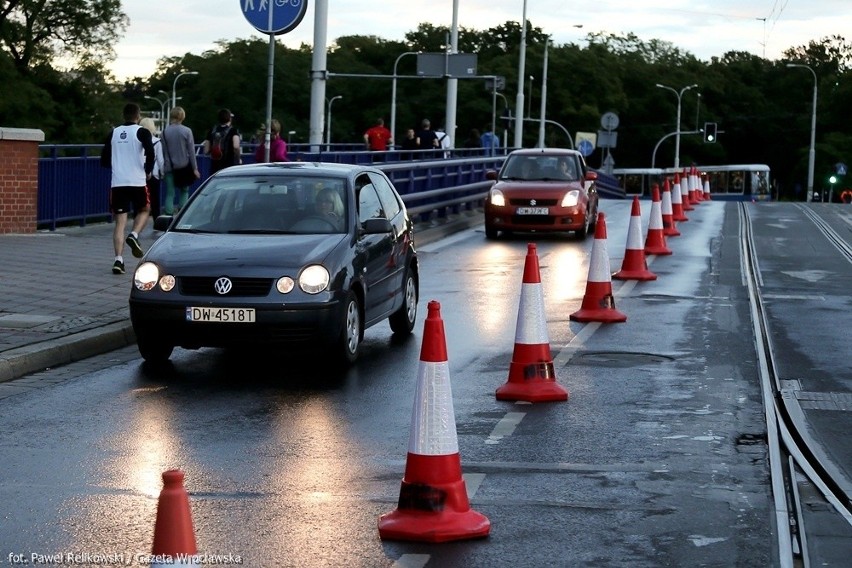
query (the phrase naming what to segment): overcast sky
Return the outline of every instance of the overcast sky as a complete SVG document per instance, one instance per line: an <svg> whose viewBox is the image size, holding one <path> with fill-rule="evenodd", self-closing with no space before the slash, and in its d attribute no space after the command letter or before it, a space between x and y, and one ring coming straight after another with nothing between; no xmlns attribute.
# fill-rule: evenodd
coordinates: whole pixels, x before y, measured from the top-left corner
<svg viewBox="0 0 852 568"><path fill-rule="evenodd" d="M556 44L580 43L588 33L635 34L644 41L655 39L667 41L705 61L732 50L745 51L771 59L779 59L785 49L837 34L852 41L852 0L588 0L584 2L563 0L527 0L527 20L550 36ZM200 54L216 48L216 41L269 37L256 31L245 18L241 9L246 1L257 5L267 0L133 0L121 3L131 22L123 38L116 46L117 59L111 67L118 80L136 76L146 77L153 73L158 57ZM453 19L453 0L390 0L383 3L360 0L328 0L327 44L341 36L372 35L387 40L403 41L405 33L415 30L420 23L451 27ZM523 18L524 0L458 0L458 26L481 31ZM278 41L292 47L314 43L314 0L309 0L305 19L291 32L277 36Z"/></svg>

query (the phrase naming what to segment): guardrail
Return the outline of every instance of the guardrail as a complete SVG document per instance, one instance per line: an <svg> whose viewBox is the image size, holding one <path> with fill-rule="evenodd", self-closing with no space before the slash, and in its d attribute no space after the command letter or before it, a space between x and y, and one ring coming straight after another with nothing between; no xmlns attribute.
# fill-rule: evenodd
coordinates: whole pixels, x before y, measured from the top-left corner
<svg viewBox="0 0 852 568"><path fill-rule="evenodd" d="M287 149L291 160L363 164L370 163L385 172L397 188L412 216L418 216L420 221L428 221L432 216L443 217L480 206L492 182L485 180L485 171L500 168L506 154L487 156L484 149L453 149L450 157L444 158L441 150L371 152L363 150L341 149L313 152L310 145L292 145ZM110 221L108 194L110 171L100 166L101 145L40 145L37 229L55 230L58 226ZM599 172L598 191L605 197L624 197L624 192L613 177ZM202 181L209 176L210 159L198 152L197 158ZM254 146L244 146L243 163L254 163ZM191 186L191 192L201 184L200 180Z"/></svg>

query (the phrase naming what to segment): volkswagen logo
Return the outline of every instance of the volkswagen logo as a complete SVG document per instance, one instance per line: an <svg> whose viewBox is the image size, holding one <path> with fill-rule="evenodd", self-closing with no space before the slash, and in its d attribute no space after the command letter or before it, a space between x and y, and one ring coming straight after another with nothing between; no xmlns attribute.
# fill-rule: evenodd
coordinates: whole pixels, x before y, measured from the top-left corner
<svg viewBox="0 0 852 568"><path fill-rule="evenodd" d="M233 286L232 281L227 277L221 277L216 280L214 286L215 290L218 294L223 295L228 294L232 290Z"/></svg>
<svg viewBox="0 0 852 568"><path fill-rule="evenodd" d="M535 206L537 202L535 199L531 199L530 201L530 205L533 206Z"/></svg>

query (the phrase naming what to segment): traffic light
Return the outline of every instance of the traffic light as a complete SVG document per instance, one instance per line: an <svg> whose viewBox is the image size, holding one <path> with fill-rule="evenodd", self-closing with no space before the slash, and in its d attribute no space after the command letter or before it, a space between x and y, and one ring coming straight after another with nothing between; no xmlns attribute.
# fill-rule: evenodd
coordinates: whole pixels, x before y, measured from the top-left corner
<svg viewBox="0 0 852 568"><path fill-rule="evenodd" d="M704 126L704 143L715 143L717 138L717 124L714 122L706 122Z"/></svg>

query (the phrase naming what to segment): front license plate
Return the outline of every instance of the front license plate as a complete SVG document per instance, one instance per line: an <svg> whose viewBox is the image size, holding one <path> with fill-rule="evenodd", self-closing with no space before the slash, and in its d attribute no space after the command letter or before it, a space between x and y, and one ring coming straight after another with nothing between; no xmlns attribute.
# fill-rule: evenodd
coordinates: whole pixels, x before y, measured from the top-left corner
<svg viewBox="0 0 852 568"><path fill-rule="evenodd" d="M520 207L516 209L516 214L521 215L548 215L550 210L546 207Z"/></svg>
<svg viewBox="0 0 852 568"><path fill-rule="evenodd" d="M205 307L186 307L186 320L193 322L239 323L251 323L255 322L255 309L251 308L227 308Z"/></svg>

